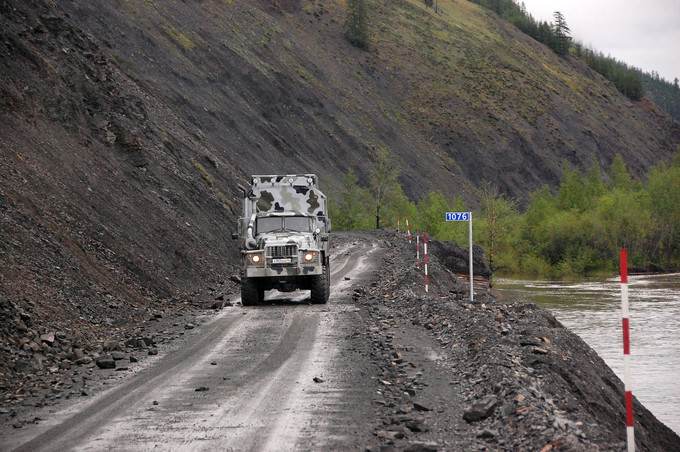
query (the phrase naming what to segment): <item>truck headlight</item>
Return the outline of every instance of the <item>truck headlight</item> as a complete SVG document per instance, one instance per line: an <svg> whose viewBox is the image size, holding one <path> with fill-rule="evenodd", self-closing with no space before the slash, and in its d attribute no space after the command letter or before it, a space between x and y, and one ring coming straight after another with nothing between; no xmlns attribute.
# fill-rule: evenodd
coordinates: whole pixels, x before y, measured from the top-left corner
<svg viewBox="0 0 680 452"><path fill-rule="evenodd" d="M310 252L308 252L304 254L304 260L308 262L313 260L315 256L316 253Z"/></svg>
<svg viewBox="0 0 680 452"><path fill-rule="evenodd" d="M263 265L264 263L263 257L262 253L248 253L247 256L246 265L253 265L259 267Z"/></svg>

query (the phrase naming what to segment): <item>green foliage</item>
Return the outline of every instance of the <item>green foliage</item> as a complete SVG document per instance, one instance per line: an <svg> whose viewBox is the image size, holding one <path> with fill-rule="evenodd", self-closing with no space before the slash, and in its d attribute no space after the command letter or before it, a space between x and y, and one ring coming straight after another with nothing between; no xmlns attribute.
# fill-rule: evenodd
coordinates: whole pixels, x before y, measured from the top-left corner
<svg viewBox="0 0 680 452"><path fill-rule="evenodd" d="M418 230L425 231L430 234L441 239L443 238L445 229L442 223L442 217L444 213L454 209L449 209L449 205L444 196L441 192L429 192L417 205L417 217L411 217L411 226Z"/></svg>
<svg viewBox="0 0 680 452"><path fill-rule="evenodd" d="M384 221L383 217L385 212L383 212L384 208L389 205L394 205L403 201L403 194L398 179L401 169L397 166L395 157L387 148L379 147L373 157L370 173L370 185L376 221L380 220ZM392 225L384 222L380 226L390 226Z"/></svg>
<svg viewBox="0 0 680 452"><path fill-rule="evenodd" d="M352 168L344 177L342 190L338 193L331 192L331 216L335 228L339 230L361 230L370 229L377 226L377 217L380 217L380 227L397 228L397 217L415 213L415 207L403 193L402 188L398 180L400 173L399 167L395 164L396 160L391 152L385 148L379 148L374 155L369 173L370 183L368 188L360 187L358 178Z"/></svg>
<svg viewBox="0 0 680 452"><path fill-rule="evenodd" d="M647 73L635 68L634 70L642 81L645 96L657 105L668 114L676 120L680 120L680 83L677 76L672 83L659 76L659 73L654 71Z"/></svg>
<svg viewBox="0 0 680 452"><path fill-rule="evenodd" d="M631 266L644 267L652 263L662 266L677 266L680 261L680 165L662 164L651 170L646 188L629 173L621 156L616 156L607 174L607 185L601 181L599 168L594 165L585 177L576 171L566 170L554 196L547 187L534 193L520 223L522 239L514 242L505 259L516 264L508 267L508 271L553 277L596 273L616 270L618 252L622 247L627 249Z"/></svg>
<svg viewBox="0 0 680 452"><path fill-rule="evenodd" d="M368 11L367 0L347 0L347 13L346 20L344 24L344 32L346 37L352 45L361 49L368 49L370 45Z"/></svg>
<svg viewBox="0 0 680 452"><path fill-rule="evenodd" d="M677 265L680 260L680 170L679 151L671 165L663 163L652 169L649 176L646 192L647 200L647 207L653 214L653 219L657 227L657 253L662 264L669 265Z"/></svg>
<svg viewBox="0 0 680 452"><path fill-rule="evenodd" d="M579 43L574 46L574 55L585 62L588 66L612 82L617 89L632 100L638 100L642 98L644 94L643 83L638 69L630 67L625 63L619 61L609 56L605 56L602 52L597 52L591 49L585 48Z"/></svg>
<svg viewBox="0 0 680 452"><path fill-rule="evenodd" d="M629 172L621 155L617 154L612 162L610 169L607 175L607 184L610 189L618 189L624 191L640 191L642 187L641 183L632 176Z"/></svg>
<svg viewBox="0 0 680 452"><path fill-rule="evenodd" d="M555 22L552 28L554 38L552 47L555 52L561 55L565 55L568 54L571 47L571 43L570 30L562 13L557 10L554 14Z"/></svg>
<svg viewBox="0 0 680 452"><path fill-rule="evenodd" d="M373 223L370 212L367 208L370 204L370 195L367 189L361 188L358 184L358 178L352 169L343 177L343 190L339 193L330 192L330 215L333 221L333 227L338 230L363 230L370 229Z"/></svg>
<svg viewBox="0 0 680 452"><path fill-rule="evenodd" d="M212 177L203 165L194 159L191 159L191 162L194 167L198 170L202 177L209 186L212 187L214 186L214 181Z"/></svg>
<svg viewBox="0 0 680 452"><path fill-rule="evenodd" d="M558 191L557 202L557 207L561 210L569 210L574 209L580 213L592 207L602 193L604 193L605 187L600 177L600 171L598 166L594 165L585 178L576 170L571 170L567 169L564 174Z"/></svg>
<svg viewBox="0 0 680 452"><path fill-rule="evenodd" d="M481 190L477 194L480 199L481 211L479 215L473 218L474 227L473 232L475 242L481 243L487 251L487 258L491 269L513 267L513 263L507 259L513 250L517 248L521 242L522 219L518 211L516 200L508 198L499 192L499 188L485 181Z"/></svg>
<svg viewBox="0 0 680 452"><path fill-rule="evenodd" d="M598 165L594 164L585 175L576 170L566 169L554 195L548 187L543 187L532 194L524 213L520 214L516 200L505 197L496 187L486 181L477 194L479 208L473 214L474 242L482 245L493 269L504 273L556 278L612 272L618 268L618 256L620 248L627 248L631 267L645 267L651 264L671 268L680 266L680 149L671 163L661 163L649 172L646 186L630 174L621 156L615 156L604 178ZM445 211L470 211L461 198L449 200L439 191L427 193L416 206L404 196L397 181L398 170L390 165L390 154L385 151L376 154L371 175L373 179L370 189L359 187L357 178L351 170L345 177L343 190L332 202L334 224L340 229L371 229L379 198L382 215L381 226L395 228L397 215L402 218L401 227L405 229L404 215L408 215L412 232L420 230L440 240L452 241L466 247L468 243L468 228L466 223L444 221Z"/></svg>

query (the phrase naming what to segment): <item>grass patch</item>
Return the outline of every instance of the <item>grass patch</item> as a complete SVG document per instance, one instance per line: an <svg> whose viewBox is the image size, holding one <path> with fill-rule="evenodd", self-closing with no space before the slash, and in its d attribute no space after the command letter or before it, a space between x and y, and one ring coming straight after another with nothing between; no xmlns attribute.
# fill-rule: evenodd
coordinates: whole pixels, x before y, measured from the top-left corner
<svg viewBox="0 0 680 452"><path fill-rule="evenodd" d="M205 181L211 188L214 187L214 180L203 165L194 159L192 159L191 162L194 167L198 170L202 177Z"/></svg>
<svg viewBox="0 0 680 452"><path fill-rule="evenodd" d="M176 42L184 48L188 50L193 50L196 46L193 41L190 40L182 31L171 25L164 26L164 31Z"/></svg>
<svg viewBox="0 0 680 452"><path fill-rule="evenodd" d="M127 70L129 70L132 66L131 62L121 55L117 53L113 53L112 56L114 60L120 69Z"/></svg>

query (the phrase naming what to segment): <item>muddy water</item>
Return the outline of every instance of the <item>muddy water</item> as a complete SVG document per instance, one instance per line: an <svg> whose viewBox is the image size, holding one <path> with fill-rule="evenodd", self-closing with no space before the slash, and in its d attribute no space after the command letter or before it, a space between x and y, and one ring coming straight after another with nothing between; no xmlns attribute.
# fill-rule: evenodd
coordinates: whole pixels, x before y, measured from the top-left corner
<svg viewBox="0 0 680 452"><path fill-rule="evenodd" d="M631 358L633 394L664 423L680 435L680 274L629 276ZM538 281L502 279L495 281L495 286L506 301L521 301L532 302L552 312L561 323L579 335L600 355L619 377L623 380L623 356L621 314L621 291L620 278L605 279L591 279L573 282Z"/></svg>

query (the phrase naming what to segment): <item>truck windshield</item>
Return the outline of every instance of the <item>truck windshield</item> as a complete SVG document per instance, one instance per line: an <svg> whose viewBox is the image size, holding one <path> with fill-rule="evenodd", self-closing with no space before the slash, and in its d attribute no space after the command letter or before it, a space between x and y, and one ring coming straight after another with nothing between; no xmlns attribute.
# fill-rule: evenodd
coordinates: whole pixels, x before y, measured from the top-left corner
<svg viewBox="0 0 680 452"><path fill-rule="evenodd" d="M311 232L312 230L312 222L309 217L286 217L284 221L285 229L290 231Z"/></svg>
<svg viewBox="0 0 680 452"><path fill-rule="evenodd" d="M311 218L300 216L296 216L294 217L265 217L257 219L256 226L256 230L258 234L283 230L305 232L312 232L312 222Z"/></svg>

